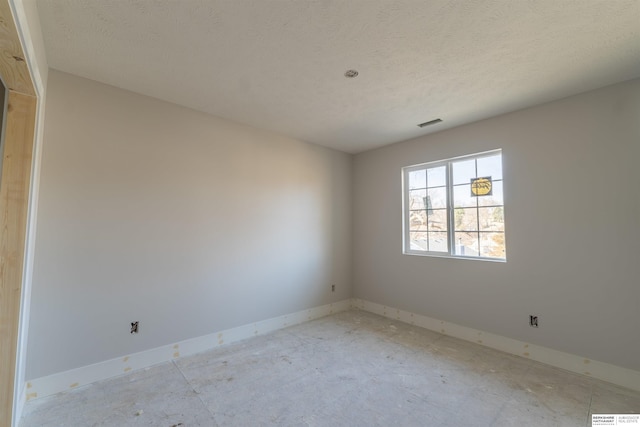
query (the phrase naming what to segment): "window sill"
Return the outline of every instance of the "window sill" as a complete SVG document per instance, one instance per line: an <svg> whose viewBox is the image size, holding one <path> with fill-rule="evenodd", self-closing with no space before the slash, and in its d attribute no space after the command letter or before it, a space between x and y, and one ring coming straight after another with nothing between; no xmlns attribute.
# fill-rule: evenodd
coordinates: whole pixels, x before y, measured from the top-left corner
<svg viewBox="0 0 640 427"><path fill-rule="evenodd" d="M414 251L403 251L403 255L407 255L438 258L457 259L465 260L484 261L502 263L506 263L506 258L493 258L481 257L467 256L453 255L434 252Z"/></svg>

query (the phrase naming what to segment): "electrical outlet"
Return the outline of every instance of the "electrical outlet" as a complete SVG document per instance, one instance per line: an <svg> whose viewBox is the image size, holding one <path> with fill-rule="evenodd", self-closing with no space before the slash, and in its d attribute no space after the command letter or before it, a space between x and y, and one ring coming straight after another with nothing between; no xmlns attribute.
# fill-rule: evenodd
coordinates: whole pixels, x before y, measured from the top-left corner
<svg viewBox="0 0 640 427"><path fill-rule="evenodd" d="M131 322L131 328L130 333L132 334L136 333L136 335L139 331L138 328L139 326L139 322L137 321L133 322Z"/></svg>
<svg viewBox="0 0 640 427"><path fill-rule="evenodd" d="M331 289L332 292L335 292L336 285L334 284L332 284Z"/></svg>
<svg viewBox="0 0 640 427"><path fill-rule="evenodd" d="M538 316L530 315L530 319L529 323L531 327L539 328L538 327Z"/></svg>

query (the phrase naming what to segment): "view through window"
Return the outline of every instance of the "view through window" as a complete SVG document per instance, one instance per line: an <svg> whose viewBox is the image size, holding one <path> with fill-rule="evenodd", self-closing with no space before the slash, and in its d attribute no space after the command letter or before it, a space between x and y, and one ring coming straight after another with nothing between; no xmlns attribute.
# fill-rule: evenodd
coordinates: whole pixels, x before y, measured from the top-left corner
<svg viewBox="0 0 640 427"><path fill-rule="evenodd" d="M403 168L404 234L404 252L410 254L464 257L506 260L502 160L502 152L498 150L489 152L458 158L411 166Z"/></svg>

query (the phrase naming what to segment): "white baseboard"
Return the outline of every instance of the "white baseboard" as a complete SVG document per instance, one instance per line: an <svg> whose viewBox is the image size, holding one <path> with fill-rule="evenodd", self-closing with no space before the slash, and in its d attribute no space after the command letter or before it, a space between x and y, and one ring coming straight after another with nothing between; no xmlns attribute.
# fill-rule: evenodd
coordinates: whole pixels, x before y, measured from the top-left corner
<svg viewBox="0 0 640 427"><path fill-rule="evenodd" d="M319 318L338 312L350 309L352 300L348 299L342 301L313 308L210 334L120 357L35 379L27 381L24 392L19 398L27 401L67 391L102 380L122 375L132 371L148 367L184 356L190 355L205 351L227 344Z"/></svg>
<svg viewBox="0 0 640 427"><path fill-rule="evenodd" d="M640 372L570 354L436 319L359 299L350 299L297 312L175 343L82 367L27 381L18 397L22 402L18 406L22 409L24 402L66 391L102 380L122 375L132 371L145 368L181 357L191 355L248 338L309 321L352 308L356 308L454 337L540 362L563 369L602 380L628 388L640 391Z"/></svg>
<svg viewBox="0 0 640 427"><path fill-rule="evenodd" d="M434 331L443 334L499 350L573 372L605 381L628 388L640 391L640 372L633 370L540 346L447 322L421 315L359 299L352 299L352 307Z"/></svg>

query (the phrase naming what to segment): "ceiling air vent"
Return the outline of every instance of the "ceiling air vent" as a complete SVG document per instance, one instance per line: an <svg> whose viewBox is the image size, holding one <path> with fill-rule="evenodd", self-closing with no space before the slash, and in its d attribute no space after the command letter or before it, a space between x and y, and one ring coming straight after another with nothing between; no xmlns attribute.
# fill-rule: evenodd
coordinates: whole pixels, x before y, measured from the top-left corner
<svg viewBox="0 0 640 427"><path fill-rule="evenodd" d="M417 126L421 128L431 125L433 125L442 122L442 120L438 118L433 120L418 124Z"/></svg>

